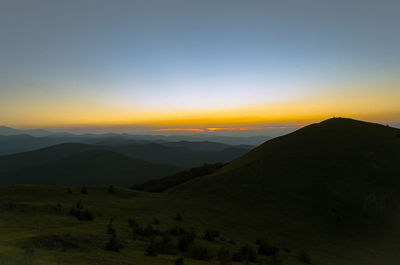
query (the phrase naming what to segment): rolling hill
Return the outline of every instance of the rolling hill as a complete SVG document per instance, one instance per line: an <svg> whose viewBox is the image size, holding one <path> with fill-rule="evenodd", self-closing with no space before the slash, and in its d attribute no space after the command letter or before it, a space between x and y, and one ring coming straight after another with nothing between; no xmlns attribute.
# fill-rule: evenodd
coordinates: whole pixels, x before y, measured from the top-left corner
<svg viewBox="0 0 400 265"><path fill-rule="evenodd" d="M333 118L317 124L310 125L290 134L270 140L212 174L194 180L175 188L174 193L213 198L217 200L222 198L240 202L242 204L254 205L255 201L259 206L266 205L265 209L272 207L285 211L308 216L313 222L316 217L323 219L317 222L328 222L359 223L367 214L372 218L396 214L399 206L400 184L400 130L382 125L342 118Z"/></svg>
<svg viewBox="0 0 400 265"><path fill-rule="evenodd" d="M397 218L399 206L399 170L400 130L376 124L346 119L331 119L326 121L308 126L290 134L268 141L243 156L207 175L200 176L183 172L161 180L161 184L180 184L182 179L190 180L162 193L150 193L117 188L112 194L104 187L89 187L87 195L82 195L79 187L17 186L0 186L0 249L6 264L19 264L24 262L30 252L24 250L24 242L32 243L35 250L33 261L39 264L114 264L116 260L122 264L173 264L183 255L185 264L219 264L219 250L224 249L233 254L247 246L247 250L257 247L258 238L265 241L268 251L276 250L275 254L257 255L256 262L236 261L231 264L272 264L377 265L396 265L400 259L400 226ZM79 168L89 164L91 169L108 172L102 156L118 157L118 168L130 166L130 159L109 151L93 150L70 156L48 163L58 170L65 172L59 160ZM168 242L176 248L187 235L196 236L189 250L149 255L148 251L154 242ZM106 233L111 221L117 233L119 242L125 247L118 252L106 250L106 245L112 237ZM93 221L80 220L70 215L70 209L80 203L95 216ZM100 158L93 161L82 163L81 155L86 156L87 152L99 153ZM209 253L214 257L207 260L199 260L198 252ZM211 239L206 237L206 232L215 231L221 236ZM132 230L131 224L136 222L142 229ZM144 235L144 231L152 231L158 234ZM59 245L66 244L66 251Z"/></svg>
<svg viewBox="0 0 400 265"><path fill-rule="evenodd" d="M42 164L12 171L4 172L0 174L1 184L31 184L54 185L115 185L128 187L136 183L140 183L153 178L157 178L180 171L178 167L167 165L155 164L135 159L113 152L105 150L96 150L82 151L86 146L77 146L82 148L81 152L66 156L63 158Z"/></svg>
<svg viewBox="0 0 400 265"><path fill-rule="evenodd" d="M4 172L39 165L58 160L70 155L89 150L106 150L122 154L129 157L150 162L156 164L169 164L177 167L188 168L201 165L205 163L215 163L219 162L226 163L246 153L250 147L234 147L227 145L215 143L208 143L208 146L204 147L205 150L201 150L197 143L186 142L168 143L172 146L167 146L157 143L149 143L137 143L125 145L110 146L100 145L92 145L80 143L65 143L47 147L32 151L24 152L10 155L0 156L0 172Z"/></svg>
<svg viewBox="0 0 400 265"><path fill-rule="evenodd" d="M31 151L59 144L68 143L78 143L110 147L146 144L158 144L166 147L175 148L183 148L195 151L222 151L229 148L250 150L267 139L272 138L267 136L238 137L203 135L193 136L171 135L143 135L121 134L110 133L104 134L84 134L78 135L67 133L52 132L39 129L35 130L19 130L4 126L0 126L0 155L7 155Z"/></svg>
<svg viewBox="0 0 400 265"><path fill-rule="evenodd" d="M135 144L110 147L110 150L132 157L155 163L163 163L185 168L200 166L206 163L224 163L229 162L247 153L250 149L247 148L226 146L226 148L221 150L197 150L186 147L178 146L174 147L156 143L150 143L148 144Z"/></svg>

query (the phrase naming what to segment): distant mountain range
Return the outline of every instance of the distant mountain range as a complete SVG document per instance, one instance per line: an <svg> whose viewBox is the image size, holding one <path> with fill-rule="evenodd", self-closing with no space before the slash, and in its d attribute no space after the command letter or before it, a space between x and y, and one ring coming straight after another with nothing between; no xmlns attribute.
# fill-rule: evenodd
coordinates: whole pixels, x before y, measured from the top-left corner
<svg viewBox="0 0 400 265"><path fill-rule="evenodd" d="M175 173L184 168L189 168L207 163L226 163L248 152L253 147L249 146L232 146L219 143L205 142L164 142L156 143L127 141L125 145L112 145L123 142L107 141L101 140L102 145L94 145L79 143L66 143L54 145L36 150L8 155L0 156L0 184L46 184L44 183L63 185L71 184L88 185L104 185L109 184L130 186L150 179L163 177ZM22 144L24 138L29 143L37 138L25 135L8 136L13 139L19 139ZM98 161L105 164L101 166L96 166ZM50 141L55 138L45 138ZM100 179L95 179L96 174Z"/></svg>
<svg viewBox="0 0 400 265"><path fill-rule="evenodd" d="M101 145L121 145L143 143L158 143L175 147L183 145L175 142L186 142L184 147L188 147L188 142L192 142L191 149L196 149L210 150L209 146L213 144L215 148L217 143L223 144L219 150L225 149L224 145L234 145L237 147L243 147L247 148L256 146L272 138L268 136L235 137L229 136L219 136L204 134L190 136L180 135L144 135L122 134L115 134L111 133L105 134L84 134L78 135L60 132L53 132L40 129L30 130L19 130L4 126L0 126L0 155L29 151L57 144L66 143L81 143ZM199 142L197 145L195 142ZM206 142L210 142L208 145ZM213 150L218 150L214 148Z"/></svg>
<svg viewBox="0 0 400 265"><path fill-rule="evenodd" d="M31 184L54 185L113 185L129 187L134 183L140 183L152 178L158 178L167 174L173 174L181 169L174 166L158 164L154 164L126 156L121 154L106 150L89 150L67 155L60 159L34 165L15 170L0 173L1 184Z"/></svg>
<svg viewBox="0 0 400 265"><path fill-rule="evenodd" d="M0 126L0 135L4 136L8 136L25 134L37 137L49 136L62 135L71 135L67 133L61 133L53 132L41 129L37 129L23 130L16 129L9 127L4 126Z"/></svg>

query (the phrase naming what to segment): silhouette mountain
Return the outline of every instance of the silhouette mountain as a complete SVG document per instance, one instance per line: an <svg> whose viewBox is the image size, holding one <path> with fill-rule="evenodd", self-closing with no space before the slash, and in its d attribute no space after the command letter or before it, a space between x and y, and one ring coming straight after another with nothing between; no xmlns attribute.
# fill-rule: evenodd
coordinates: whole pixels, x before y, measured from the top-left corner
<svg viewBox="0 0 400 265"><path fill-rule="evenodd" d="M0 126L0 135L4 136L8 136L25 134L33 136L47 136L57 134L59 133L51 132L46 130L40 129L22 130L15 129L10 127L2 126Z"/></svg>
<svg viewBox="0 0 400 265"><path fill-rule="evenodd" d="M154 163L161 163L173 165L180 167L189 168L199 166L208 163L225 163L237 158L248 152L251 149L245 148L226 146L228 147L220 151L210 150L205 151L199 150L194 150L190 148L176 146L178 147L167 146L157 143L151 143L149 144L135 144L111 147L110 150L121 153L125 155Z"/></svg>
<svg viewBox="0 0 400 265"><path fill-rule="evenodd" d="M246 153L250 147L234 147L227 145L216 143L208 143L201 151L200 143L183 142L175 143L166 143L172 146L167 146L157 143L146 143L136 143L127 145L115 146L93 145L78 143L68 143L60 144L32 151L3 156L0 156L0 172L19 169L42 164L64 158L64 157L84 151L101 149L115 152L137 159L146 161L157 164L169 164L178 167L188 168L201 165L207 163L228 162Z"/></svg>
<svg viewBox="0 0 400 265"><path fill-rule="evenodd" d="M400 130L377 124L342 118L333 118L320 123L307 126L292 133L268 141L210 175L194 179L170 191L176 194L193 197L200 196L205 200L229 202L249 208L256 207L260 214L270 214L275 211L296 218L302 216L315 224L316 219L323 219L316 223L346 223L358 224L363 221L389 215L393 217L399 208L400 166Z"/></svg>
<svg viewBox="0 0 400 265"><path fill-rule="evenodd" d="M124 155L106 150L95 150L83 151L87 147L83 145L74 145L83 152L65 156L58 160L54 160L41 165L26 167L22 169L0 173L0 180L1 184L34 184L57 185L107 185L130 186L134 183L140 183L153 178L159 178L163 176L177 172L180 168L168 165L155 164L131 158ZM49 153L57 154L54 149L52 150L45 150ZM64 150L68 150L72 145L64 145Z"/></svg>
<svg viewBox="0 0 400 265"><path fill-rule="evenodd" d="M143 135L121 134L110 133L104 134L84 134L78 135L62 132L52 132L40 129L30 130L19 130L4 126L0 126L0 155L7 155L21 152L25 152L47 147L58 144L67 143L80 143L104 146L119 146L135 144L144 144L155 143L170 147L180 147L198 151L221 151L228 148L250 149L270 138L269 136L262 136L240 137L204 135L193 136L175 135Z"/></svg>

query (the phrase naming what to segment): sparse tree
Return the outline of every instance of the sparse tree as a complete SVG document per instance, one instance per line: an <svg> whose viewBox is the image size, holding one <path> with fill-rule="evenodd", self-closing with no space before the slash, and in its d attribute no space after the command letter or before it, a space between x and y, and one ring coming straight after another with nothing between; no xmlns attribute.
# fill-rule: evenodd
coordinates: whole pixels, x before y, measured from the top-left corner
<svg viewBox="0 0 400 265"><path fill-rule="evenodd" d="M114 186L112 185L111 184L108 188L108 193L112 193L111 194L115 192Z"/></svg>

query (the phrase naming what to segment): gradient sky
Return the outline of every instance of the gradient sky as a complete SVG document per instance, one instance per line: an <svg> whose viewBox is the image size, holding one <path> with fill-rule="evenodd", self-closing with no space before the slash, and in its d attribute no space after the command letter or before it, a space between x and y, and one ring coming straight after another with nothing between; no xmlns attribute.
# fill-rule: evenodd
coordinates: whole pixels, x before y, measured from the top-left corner
<svg viewBox="0 0 400 265"><path fill-rule="evenodd" d="M211 1L171 0L0 0L0 124L20 128L40 127L66 130L76 128L118 130L138 131L173 132L179 129L198 129L209 132L224 128L228 131L265 130L274 126L295 126L336 116L343 116L386 123L400 122L400 1L338 0L332 1L312 0L242 0Z"/></svg>

